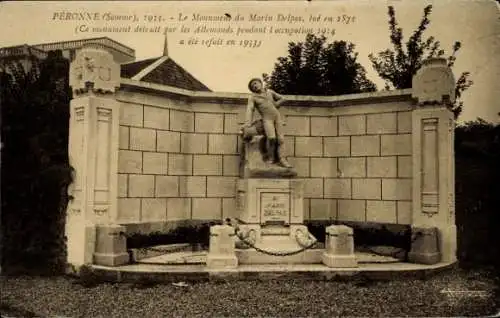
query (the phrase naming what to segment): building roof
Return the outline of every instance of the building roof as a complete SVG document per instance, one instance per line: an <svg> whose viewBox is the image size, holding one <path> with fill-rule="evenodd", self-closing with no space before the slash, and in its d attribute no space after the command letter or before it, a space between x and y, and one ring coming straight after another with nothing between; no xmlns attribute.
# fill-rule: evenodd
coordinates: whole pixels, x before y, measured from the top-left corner
<svg viewBox="0 0 500 318"><path fill-rule="evenodd" d="M139 80L145 82L170 86L193 91L211 91L208 87L198 80L182 67L175 62L172 58L165 56L153 58L121 65L121 77Z"/></svg>
<svg viewBox="0 0 500 318"><path fill-rule="evenodd" d="M135 58L135 50L112 39L107 37L97 37L95 38L88 38L76 40L54 42L30 45L26 44L0 48L0 58L24 57L33 54L42 59L46 57L45 53L52 50L73 51L81 48L86 45L92 45L106 50L110 52L118 63L124 63L133 61ZM66 57L72 59L72 54L66 56Z"/></svg>
<svg viewBox="0 0 500 318"><path fill-rule="evenodd" d="M151 58L149 59L123 64L121 66L121 77L127 78L131 78L138 74L139 72L149 66L155 61L159 58Z"/></svg>
<svg viewBox="0 0 500 318"><path fill-rule="evenodd" d="M47 52L32 46L26 44L22 45L8 47L4 47L0 48L0 59L16 59L19 57L35 56L36 57L42 59L46 58L48 53Z"/></svg>
<svg viewBox="0 0 500 318"><path fill-rule="evenodd" d="M25 44L16 46L0 48L0 61L28 56L33 54L40 58L45 58L48 51L53 50L73 50L78 49L87 44L92 44L103 48L111 52L117 62L121 64L121 77L151 83L164 85L194 91L211 91L208 87L198 80L171 58L167 56L167 43L165 38L164 56L137 61L133 61L135 58L135 51L124 45L107 37L99 37L85 39L30 45ZM71 59L71 55L66 57Z"/></svg>
<svg viewBox="0 0 500 318"><path fill-rule="evenodd" d="M32 45L32 46L45 51L59 49L68 49L79 48L83 45L87 43L97 43L102 45L119 51L130 56L131 57L135 57L135 50L123 44L108 37L96 37L94 38L86 38L77 40L63 41L47 43L36 44Z"/></svg>

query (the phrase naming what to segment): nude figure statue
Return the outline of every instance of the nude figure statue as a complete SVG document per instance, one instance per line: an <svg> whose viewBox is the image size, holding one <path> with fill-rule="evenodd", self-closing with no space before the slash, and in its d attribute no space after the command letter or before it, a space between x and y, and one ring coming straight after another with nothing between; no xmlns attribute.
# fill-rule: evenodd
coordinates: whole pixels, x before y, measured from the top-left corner
<svg viewBox="0 0 500 318"><path fill-rule="evenodd" d="M256 135L265 135L265 145L263 153L264 160L266 164L276 164L282 167L291 168L291 165L287 162L283 153L284 136L282 132L283 126L283 122L278 109L285 100L283 97L270 89L264 88L262 80L257 78L250 80L248 87L252 94L249 98L246 113L245 123L242 129L244 139L247 140ZM262 118L253 122L253 116L256 109Z"/></svg>

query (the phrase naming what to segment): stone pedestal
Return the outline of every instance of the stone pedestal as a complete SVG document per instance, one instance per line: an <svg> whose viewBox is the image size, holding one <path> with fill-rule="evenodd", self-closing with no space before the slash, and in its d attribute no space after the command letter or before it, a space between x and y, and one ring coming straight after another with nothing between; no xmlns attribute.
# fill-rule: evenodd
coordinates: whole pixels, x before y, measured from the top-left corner
<svg viewBox="0 0 500 318"><path fill-rule="evenodd" d="M329 267L340 267L342 268L357 267L357 261L354 252L354 248L353 229L343 225L334 225L326 227L326 239L325 250L322 256L322 262Z"/></svg>
<svg viewBox="0 0 500 318"><path fill-rule="evenodd" d="M226 225L215 225L210 228L210 240L209 251L206 262L207 268L212 269L221 269L236 268L238 265L238 260L235 254L234 229L233 227Z"/></svg>
<svg viewBox="0 0 500 318"><path fill-rule="evenodd" d="M238 235L243 239L243 243L238 239L237 246L241 248L236 251L237 256L240 264L293 263L321 263L321 251L308 248L315 240L303 224L303 186L301 180L293 179L264 179L250 178L248 179L240 179L238 185L238 207L241 225L238 230Z"/></svg>
<svg viewBox="0 0 500 318"><path fill-rule="evenodd" d="M125 230L125 227L117 225L100 225L96 227L96 244L94 256L94 264L108 266L116 266L129 263L129 255L126 248L126 237L122 234Z"/></svg>
<svg viewBox="0 0 500 318"><path fill-rule="evenodd" d="M441 261L441 254L439 250L439 233L437 228L412 228L412 243L411 250L408 255L409 261L415 263L426 264L430 265L438 263Z"/></svg>
<svg viewBox="0 0 500 318"><path fill-rule="evenodd" d="M321 249L308 249L316 240L308 231L306 225L292 225L288 226L272 225L261 226L249 225L241 225L238 230L238 236L244 239L238 243L239 249L235 251L240 264L304 264L321 263Z"/></svg>
<svg viewBox="0 0 500 318"><path fill-rule="evenodd" d="M250 179L238 179L237 207L240 221L245 224L272 225L278 225L303 224L303 181L295 179L264 179L252 178Z"/></svg>

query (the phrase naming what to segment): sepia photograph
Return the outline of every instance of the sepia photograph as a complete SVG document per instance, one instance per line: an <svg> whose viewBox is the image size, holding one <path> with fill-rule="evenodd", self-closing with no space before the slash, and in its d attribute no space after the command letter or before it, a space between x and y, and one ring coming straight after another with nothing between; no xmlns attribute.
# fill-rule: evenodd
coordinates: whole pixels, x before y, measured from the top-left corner
<svg viewBox="0 0 500 318"><path fill-rule="evenodd" d="M500 317L500 182L500 2L491 0L253 1L194 1L0 1L0 71L1 143L0 316L7 317Z"/></svg>

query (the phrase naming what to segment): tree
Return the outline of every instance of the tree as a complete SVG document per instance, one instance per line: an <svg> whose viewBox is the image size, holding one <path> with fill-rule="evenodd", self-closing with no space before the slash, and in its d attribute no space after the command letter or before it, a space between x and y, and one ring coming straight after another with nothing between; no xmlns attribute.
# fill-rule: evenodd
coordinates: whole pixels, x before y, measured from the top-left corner
<svg viewBox="0 0 500 318"><path fill-rule="evenodd" d="M459 257L461 265L472 265L489 264L497 267L500 266L500 240L497 229L497 225L500 221L500 215L497 210L500 203L500 182L499 184L500 173L500 124L494 124L479 118L477 120L467 122L457 125L455 132L455 199L456 221L458 232Z"/></svg>
<svg viewBox="0 0 500 318"><path fill-rule="evenodd" d="M271 75L263 74L264 81L268 87L282 94L299 95L337 95L373 91L377 90L375 84L366 78L366 71L357 60L358 53L354 51L356 45L343 41L336 41L326 44L326 37L307 34L305 42L290 42L288 46L288 56L278 58Z"/></svg>
<svg viewBox="0 0 500 318"><path fill-rule="evenodd" d="M403 29L398 27L395 10L393 6L388 7L390 39L394 49L389 49L379 52L376 56L370 53L369 58L374 68L382 79L386 81L386 89L394 88L399 89L411 88L413 77L420 68L425 59L435 57L441 57L446 53L440 47L440 42L431 36L424 39L423 34L430 23L429 16L432 10L432 5L428 5L424 9L423 17L418 27L412 34L407 42L403 44ZM451 107L457 119L463 109L463 103L461 100L462 93L474 83L469 79L470 73L464 71L459 77L456 83L455 93L456 97L455 104ZM453 46L451 55L447 58L449 68L454 66L456 55L461 47L461 42L456 41Z"/></svg>
<svg viewBox="0 0 500 318"><path fill-rule="evenodd" d="M60 52L50 52L46 59L41 61L34 57L24 66L19 62L8 62L0 72L0 99L2 103L2 181L2 265L4 269L35 267L30 269L57 272L63 268L65 248L64 233L65 210L67 202L67 187L71 181L71 170L68 155L69 107L71 95L68 81L69 61L63 58Z"/></svg>

